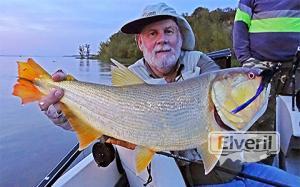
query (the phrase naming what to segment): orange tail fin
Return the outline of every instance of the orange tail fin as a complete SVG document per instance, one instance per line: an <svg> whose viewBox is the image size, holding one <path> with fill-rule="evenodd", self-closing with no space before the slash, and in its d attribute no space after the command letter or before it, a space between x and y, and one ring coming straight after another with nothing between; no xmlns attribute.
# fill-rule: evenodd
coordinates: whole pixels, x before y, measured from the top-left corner
<svg viewBox="0 0 300 187"><path fill-rule="evenodd" d="M25 79L18 79L18 82L14 85L13 94L14 95L20 97L22 101L22 104L24 104L39 100L40 100L43 95L33 84L33 83Z"/></svg>
<svg viewBox="0 0 300 187"><path fill-rule="evenodd" d="M24 104L35 101L40 100L43 95L34 85L34 81L38 79L51 79L51 75L45 71L42 67L37 64L33 59L29 58L27 62L18 62L18 78L19 76L18 82L14 85L13 94L14 95L20 97L22 101L22 104Z"/></svg>
<svg viewBox="0 0 300 187"><path fill-rule="evenodd" d="M18 74L19 78L21 78L26 79L30 81L34 81L36 79L51 79L51 75L47 72L39 65L32 59L30 58L26 61L28 62L17 62L18 64Z"/></svg>

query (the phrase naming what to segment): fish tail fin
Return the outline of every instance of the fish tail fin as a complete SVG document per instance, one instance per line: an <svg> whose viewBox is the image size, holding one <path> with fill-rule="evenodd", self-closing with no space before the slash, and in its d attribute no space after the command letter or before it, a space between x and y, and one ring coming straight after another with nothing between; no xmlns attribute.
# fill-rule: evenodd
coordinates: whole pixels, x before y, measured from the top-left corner
<svg viewBox="0 0 300 187"><path fill-rule="evenodd" d="M18 61L18 77L24 79L29 80L27 81L32 81L32 82L37 79L51 79L51 75L46 71L32 59L30 58L26 61L28 62L22 62Z"/></svg>
<svg viewBox="0 0 300 187"><path fill-rule="evenodd" d="M33 84L33 83L25 79L18 79L17 83L14 86L13 91L13 95L17 96L21 98L22 104L24 104L39 100L40 100L43 95Z"/></svg>
<svg viewBox="0 0 300 187"><path fill-rule="evenodd" d="M18 62L18 76L19 78L14 86L13 91L13 95L20 97L22 101L22 104L24 104L35 101L40 100L43 95L35 86L33 83L34 80L39 79L51 79L51 78L50 74L46 72L43 68L36 63L33 59L29 58L27 62Z"/></svg>
<svg viewBox="0 0 300 187"><path fill-rule="evenodd" d="M136 164L136 173L139 174L148 166L152 159L155 153L156 152L145 147L139 146L137 147Z"/></svg>

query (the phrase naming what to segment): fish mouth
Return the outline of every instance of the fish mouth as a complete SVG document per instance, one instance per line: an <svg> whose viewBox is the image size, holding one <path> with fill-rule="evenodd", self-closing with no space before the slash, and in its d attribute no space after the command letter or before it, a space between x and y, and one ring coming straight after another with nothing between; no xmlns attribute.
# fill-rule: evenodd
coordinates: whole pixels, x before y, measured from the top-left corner
<svg viewBox="0 0 300 187"><path fill-rule="evenodd" d="M259 87L258 87L255 95L243 104L239 106L233 110L231 111L234 115L235 114L242 110L252 103L263 91L267 87L275 73L275 71L270 70L266 69L268 70L264 70L258 75L262 76L262 79L260 84Z"/></svg>
<svg viewBox="0 0 300 187"><path fill-rule="evenodd" d="M262 83L263 87L266 87L273 77L278 71L278 69L274 69L276 68L272 69L268 69L264 70L260 73L260 76L264 77L262 79Z"/></svg>

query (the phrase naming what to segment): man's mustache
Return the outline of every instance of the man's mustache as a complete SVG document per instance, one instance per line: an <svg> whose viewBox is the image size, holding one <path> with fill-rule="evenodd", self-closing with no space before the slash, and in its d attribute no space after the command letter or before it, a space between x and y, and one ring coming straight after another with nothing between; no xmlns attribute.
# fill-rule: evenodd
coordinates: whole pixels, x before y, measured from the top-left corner
<svg viewBox="0 0 300 187"><path fill-rule="evenodd" d="M163 45L165 46L156 46L154 50L155 55L156 54L162 52L169 52L174 51L174 49L168 45Z"/></svg>

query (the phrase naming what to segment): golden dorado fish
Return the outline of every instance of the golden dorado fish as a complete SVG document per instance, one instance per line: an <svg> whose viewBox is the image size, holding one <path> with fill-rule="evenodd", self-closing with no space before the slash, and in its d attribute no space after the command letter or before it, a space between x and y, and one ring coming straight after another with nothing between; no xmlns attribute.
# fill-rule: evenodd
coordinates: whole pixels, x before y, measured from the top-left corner
<svg viewBox="0 0 300 187"><path fill-rule="evenodd" d="M199 153L202 157L206 174L212 170L217 162L222 151L222 145L217 145L221 148L219 153L211 154L208 150L208 133L214 131L225 131L221 124L236 130L246 131L266 110L269 92L264 83L264 78L258 70L245 68L234 68L211 72L203 74L198 77L180 82L161 85L149 85L121 64L113 60L115 65L112 69L112 86L96 84L78 81L69 76L67 80L59 82L54 82L46 71L31 59L26 62L18 62L18 82L14 87L13 94L22 98L22 103L26 103L39 100L43 96L48 94L51 88L60 88L64 90L64 95L60 102L61 108L77 135L82 150L94 141L104 135L129 142L137 145L136 169L138 173L145 169L157 151L173 151L197 148Z"/></svg>

